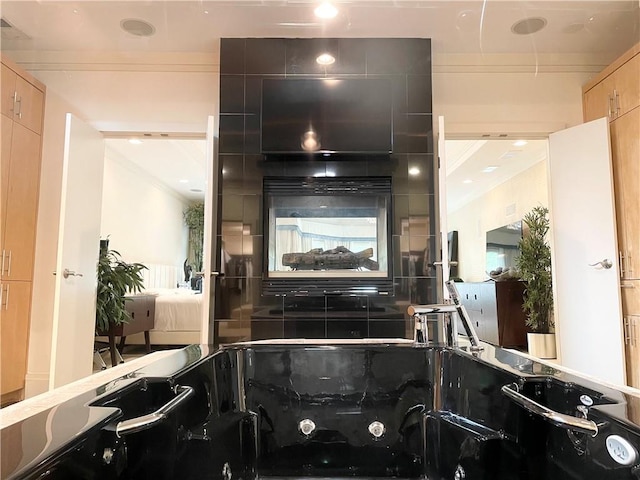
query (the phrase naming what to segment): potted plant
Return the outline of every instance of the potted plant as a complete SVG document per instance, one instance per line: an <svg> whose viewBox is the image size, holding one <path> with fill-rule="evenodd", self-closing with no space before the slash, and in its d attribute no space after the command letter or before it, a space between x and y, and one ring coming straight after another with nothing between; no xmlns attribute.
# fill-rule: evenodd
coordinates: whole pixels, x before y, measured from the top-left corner
<svg viewBox="0 0 640 480"><path fill-rule="evenodd" d="M97 269L96 334L107 334L115 327L128 322L130 317L125 307L126 294L140 292L143 287L143 278L141 272L148 267L139 263L127 263L123 261L120 254L114 250L109 250L109 240L100 240L100 251Z"/></svg>
<svg viewBox="0 0 640 480"><path fill-rule="evenodd" d="M204 222L204 202L197 202L192 204L184 210L183 215L184 221L189 230L189 252L187 261L185 266L190 265L195 272L202 272L203 263Z"/></svg>
<svg viewBox="0 0 640 480"><path fill-rule="evenodd" d="M524 216L523 220L525 227L523 236L518 245L520 254L516 259L516 266L522 279L526 282L523 303L523 309L527 315L526 323L531 331L527 337L530 354L540 358L556 358L555 335L552 331L554 325L553 318L553 300L551 266L551 253L547 238L549 229L548 208L541 206L537 206Z"/></svg>

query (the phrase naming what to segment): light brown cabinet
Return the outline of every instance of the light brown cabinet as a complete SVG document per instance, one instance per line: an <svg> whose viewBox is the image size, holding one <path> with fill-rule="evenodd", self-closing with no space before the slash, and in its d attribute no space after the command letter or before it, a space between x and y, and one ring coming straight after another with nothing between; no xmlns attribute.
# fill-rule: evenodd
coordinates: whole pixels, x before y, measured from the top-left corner
<svg viewBox="0 0 640 480"><path fill-rule="evenodd" d="M640 388L640 177L640 43L628 51L587 84L583 88L583 105L584 121L590 121L605 116L609 118L610 126L612 161L621 282L625 338L625 349L628 385Z"/></svg>
<svg viewBox="0 0 640 480"><path fill-rule="evenodd" d="M31 289L31 282L4 282L1 287L2 307L2 314L0 322L0 357L2 364L2 374L0 378L1 390L3 394L18 391L24 388L27 359L27 348L17 348L17 346L26 346L28 342Z"/></svg>
<svg viewBox="0 0 640 480"><path fill-rule="evenodd" d="M42 123L44 104L44 91L40 85L34 85L34 79L30 78L25 78L16 71L18 67L12 66L10 67L2 63L2 102L1 110L3 114L34 132L38 134L42 133Z"/></svg>
<svg viewBox="0 0 640 480"><path fill-rule="evenodd" d="M583 112L585 121L589 121L606 116L612 122L637 107L640 103L640 82L638 74L640 70L640 57L638 53L640 47L636 46L627 52L603 71L583 88Z"/></svg>
<svg viewBox="0 0 640 480"><path fill-rule="evenodd" d="M622 282L622 292L624 327L625 353L627 364L627 376L629 385L634 386L640 386L640 285L640 280Z"/></svg>
<svg viewBox="0 0 640 480"><path fill-rule="evenodd" d="M1 199L0 238L2 254L0 260L1 296L0 319L1 363L0 380L0 404L20 400L23 396L26 374L31 301L41 160L42 133L45 89L42 84L4 57L2 61L1 110L0 120L1 126Z"/></svg>
<svg viewBox="0 0 640 480"><path fill-rule="evenodd" d="M614 178L614 188L616 200L616 211L621 275L623 279L640 279L640 106L612 122L610 126L613 170Z"/></svg>

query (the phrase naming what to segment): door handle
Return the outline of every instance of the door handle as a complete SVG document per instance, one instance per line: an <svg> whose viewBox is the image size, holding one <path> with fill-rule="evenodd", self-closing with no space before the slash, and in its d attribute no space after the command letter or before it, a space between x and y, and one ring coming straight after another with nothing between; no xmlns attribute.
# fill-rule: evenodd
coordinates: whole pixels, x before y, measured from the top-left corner
<svg viewBox="0 0 640 480"><path fill-rule="evenodd" d="M588 265L594 267L599 266L600 268L609 269L611 268L613 264L612 263L609 259L602 259L604 260Z"/></svg>
<svg viewBox="0 0 640 480"><path fill-rule="evenodd" d="M66 268L65 268L63 272L63 276L65 279L71 276L83 277L83 274L79 273L77 273Z"/></svg>

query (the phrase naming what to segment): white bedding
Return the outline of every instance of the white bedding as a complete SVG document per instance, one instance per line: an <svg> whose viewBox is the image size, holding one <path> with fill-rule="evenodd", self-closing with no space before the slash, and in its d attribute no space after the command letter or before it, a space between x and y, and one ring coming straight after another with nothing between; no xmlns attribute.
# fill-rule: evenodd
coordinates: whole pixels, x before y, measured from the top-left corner
<svg viewBox="0 0 640 480"><path fill-rule="evenodd" d="M156 295L155 304L155 322L154 331L200 331L202 320L202 294L196 292L188 289L155 289L151 290L144 290L144 294Z"/></svg>

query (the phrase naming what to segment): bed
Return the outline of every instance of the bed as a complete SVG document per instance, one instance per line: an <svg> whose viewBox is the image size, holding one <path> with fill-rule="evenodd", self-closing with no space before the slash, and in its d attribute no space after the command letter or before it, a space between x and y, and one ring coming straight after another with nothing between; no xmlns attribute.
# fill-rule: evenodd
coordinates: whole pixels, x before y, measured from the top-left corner
<svg viewBox="0 0 640 480"><path fill-rule="evenodd" d="M147 270L143 271L143 281L145 288L136 295L151 295L155 297L154 328L149 331L151 345L184 345L201 343L200 335L202 320L202 308L203 294L186 287L178 287L183 281L183 272L181 267L169 265L151 264L143 262L147 266ZM126 337L126 345L145 345L144 333L137 333Z"/></svg>
<svg viewBox="0 0 640 480"><path fill-rule="evenodd" d="M202 306L203 294L187 288L176 288L174 289L148 289L141 293L155 296L155 321L154 328L150 332L150 341L152 345L185 345L195 343L200 343L200 336L202 321ZM137 344L144 342L144 335L135 335L127 339L127 343Z"/></svg>

